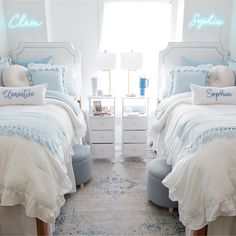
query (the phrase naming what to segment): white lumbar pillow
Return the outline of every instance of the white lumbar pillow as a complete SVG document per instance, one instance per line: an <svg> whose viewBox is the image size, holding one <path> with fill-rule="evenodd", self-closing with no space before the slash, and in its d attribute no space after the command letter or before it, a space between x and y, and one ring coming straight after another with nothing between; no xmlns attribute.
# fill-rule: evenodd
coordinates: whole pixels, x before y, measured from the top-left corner
<svg viewBox="0 0 236 236"><path fill-rule="evenodd" d="M30 84L27 75L27 68L23 66L19 65L11 65L11 66L4 70L3 75L3 83L5 87L25 87L30 86Z"/></svg>
<svg viewBox="0 0 236 236"><path fill-rule="evenodd" d="M218 87L230 87L235 85L235 76L232 70L226 66L222 65L212 67L209 71L210 73L209 82L209 86Z"/></svg>
<svg viewBox="0 0 236 236"><path fill-rule="evenodd" d="M40 84L40 85L25 87L0 87L0 106L17 105L43 105L45 102L45 95L47 87L47 84Z"/></svg>
<svg viewBox="0 0 236 236"><path fill-rule="evenodd" d="M235 86L229 87L216 87L204 86L200 86L193 84L191 84L192 96L192 104L195 105L201 105L220 104L230 104L235 105L236 103L236 88Z"/></svg>

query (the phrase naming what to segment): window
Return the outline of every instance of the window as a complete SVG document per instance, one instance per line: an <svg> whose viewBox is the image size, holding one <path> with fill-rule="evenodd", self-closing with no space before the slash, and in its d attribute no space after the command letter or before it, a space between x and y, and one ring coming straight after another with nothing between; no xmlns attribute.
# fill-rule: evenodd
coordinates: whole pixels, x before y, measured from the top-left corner
<svg viewBox="0 0 236 236"><path fill-rule="evenodd" d="M103 7L102 30L101 36L100 47L101 51L107 50L109 52L113 52L117 53L117 61L119 64L120 57L120 53L133 51L143 53L143 67L141 71L137 71L135 77L136 77L136 81L133 86L134 92L139 93L138 83L137 79L142 75L145 75L149 80L149 88L148 95L156 97L157 87L158 54L161 49L165 48L171 36L171 5L169 1L159 0L103 0ZM117 91L115 95L117 96L126 94L127 88L127 72L119 70L119 65L118 63L116 72L112 74L113 93Z"/></svg>

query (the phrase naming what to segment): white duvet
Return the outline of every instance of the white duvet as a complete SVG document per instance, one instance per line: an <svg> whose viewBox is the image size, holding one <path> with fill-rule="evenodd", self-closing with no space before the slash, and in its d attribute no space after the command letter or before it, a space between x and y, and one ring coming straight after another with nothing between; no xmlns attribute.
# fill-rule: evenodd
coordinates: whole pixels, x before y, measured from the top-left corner
<svg viewBox="0 0 236 236"><path fill-rule="evenodd" d="M220 216L236 216L236 140L235 135L223 136L211 136L211 138L197 146L196 150L189 152L187 146L191 144L206 124L203 120L209 121L213 116L216 123L215 113L221 118L218 121L220 127L224 123L226 126L230 123L231 127L236 127L236 119L233 118L236 114L236 106L232 105L214 105L202 106L192 105L190 92L174 96L168 99L163 107L154 118L152 124L152 134L154 141L154 145L162 157L166 158L169 164L173 166L172 172L164 179L163 184L169 188L169 195L172 200L178 201L179 205L180 221L187 227L194 230L200 229ZM188 134L188 138L184 142L176 135L184 123L195 116L199 116L202 123L202 127L193 127ZM227 114L232 114L232 119L230 119L231 115L224 119ZM206 128L212 124L210 122Z"/></svg>
<svg viewBox="0 0 236 236"><path fill-rule="evenodd" d="M72 153L71 145L75 139L84 135L86 128L82 113L81 116L75 116L70 107L63 102L47 99L47 104L43 106L12 106L0 107L0 111L7 111L13 109L17 109L44 114L49 114L55 117L61 124L64 130L66 137L61 149L58 154L58 157L52 156L52 153L44 146L34 141L26 139L18 135L10 136L4 135L0 136L0 206L13 206L19 204L24 206L26 215L30 217L36 217L47 223L53 223L59 212L60 208L64 203L64 194L69 192L73 186L67 175L66 168L66 163L70 161L70 157Z"/></svg>

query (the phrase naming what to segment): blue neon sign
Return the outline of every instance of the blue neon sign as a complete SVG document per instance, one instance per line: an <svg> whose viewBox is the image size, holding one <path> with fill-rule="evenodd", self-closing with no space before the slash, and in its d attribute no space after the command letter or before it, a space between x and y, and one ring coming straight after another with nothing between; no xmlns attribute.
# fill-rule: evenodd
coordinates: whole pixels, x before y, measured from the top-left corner
<svg viewBox="0 0 236 236"><path fill-rule="evenodd" d="M21 28L25 28L32 29L39 28L42 24L42 22L37 21L33 19L29 20L26 14L19 14L17 13L11 18L8 24L8 27L12 29Z"/></svg>
<svg viewBox="0 0 236 236"><path fill-rule="evenodd" d="M191 28L196 28L198 30L202 29L204 27L222 27L220 26L224 25L224 20L221 19L216 16L217 15L212 14L206 17L202 17L199 13L196 13L192 18L188 25Z"/></svg>

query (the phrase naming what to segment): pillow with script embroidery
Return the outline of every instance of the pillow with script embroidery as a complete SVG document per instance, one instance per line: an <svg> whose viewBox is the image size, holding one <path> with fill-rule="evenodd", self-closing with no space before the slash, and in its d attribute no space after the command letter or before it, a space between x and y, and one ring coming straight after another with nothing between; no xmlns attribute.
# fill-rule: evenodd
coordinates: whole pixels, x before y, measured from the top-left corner
<svg viewBox="0 0 236 236"><path fill-rule="evenodd" d="M15 105L41 105L45 103L45 95L47 87L47 84L43 84L39 85L26 87L0 87L0 106Z"/></svg>
<svg viewBox="0 0 236 236"><path fill-rule="evenodd" d="M204 86L200 86L193 84L191 84L192 96L192 104L195 105L201 105L220 104L236 104L236 88L235 86L231 87L216 87Z"/></svg>

